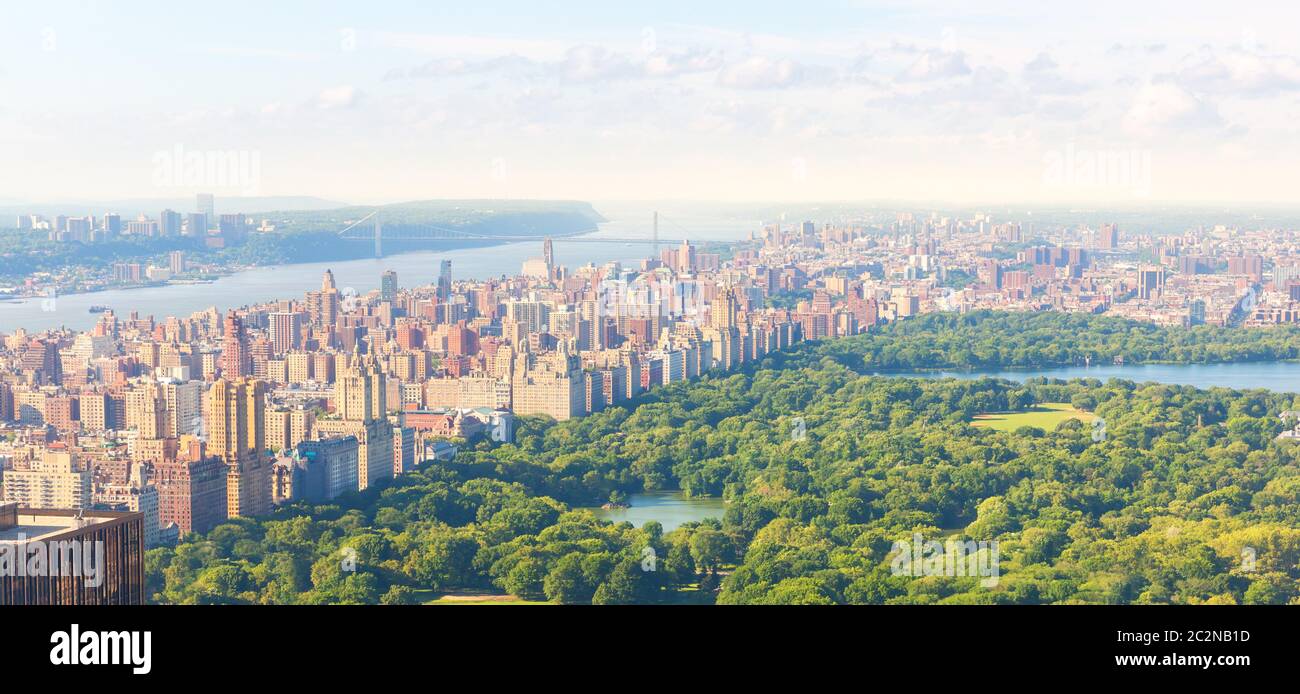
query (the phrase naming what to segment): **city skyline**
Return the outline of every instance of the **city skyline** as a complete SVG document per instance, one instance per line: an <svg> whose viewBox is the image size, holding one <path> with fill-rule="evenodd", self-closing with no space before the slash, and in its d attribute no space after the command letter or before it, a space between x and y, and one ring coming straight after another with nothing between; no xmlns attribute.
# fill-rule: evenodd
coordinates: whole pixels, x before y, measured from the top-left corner
<svg viewBox="0 0 1300 694"><path fill-rule="evenodd" d="M1 202L189 196L311 195L360 204L436 198L674 199L732 201L945 200L956 202L1261 202L1287 199L1286 168L1297 153L1286 116L1300 88L1300 43L1285 33L1277 8L1247 3L1230 8L1164 3L1144 18L1127 18L1119 2L1077 7L967 9L943 3L814 3L798 13L764 2L739 13L678 2L626 9L579 2L551 14L511 2L474 10L397 5L352 12L342 5L283 5L259 11L259 22L234 22L241 7L189 11L182 25L163 4L15 7L0 32L0 84L21 97L0 110L0 143L17 165L0 172ZM192 156L230 168L186 175Z"/></svg>

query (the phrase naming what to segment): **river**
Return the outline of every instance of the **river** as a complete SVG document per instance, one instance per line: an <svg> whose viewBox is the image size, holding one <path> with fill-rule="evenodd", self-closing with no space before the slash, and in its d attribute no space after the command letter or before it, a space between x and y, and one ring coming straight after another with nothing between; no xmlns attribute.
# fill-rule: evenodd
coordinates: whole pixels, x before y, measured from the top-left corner
<svg viewBox="0 0 1300 694"><path fill-rule="evenodd" d="M533 241L478 248L404 253L379 259L369 258L346 261L260 267L234 273L207 284L184 284L122 289L59 296L53 299L32 298L14 301L0 301L0 333L10 333L20 327L32 331L62 327L83 330L95 325L99 316L89 313L90 306L105 305L123 317L133 312L161 320L167 316L185 316L212 307L222 310L284 298L302 298L308 290L319 289L325 269L332 270L339 288L351 288L362 294L378 288L383 271L396 270L400 286L408 287L434 283L441 260L451 260L453 277L477 279L518 274L525 259L542 256L542 238ZM631 264L651 255L651 246L643 243L591 242L601 238L650 238L653 209L643 204L603 204L599 210L610 220L580 242L554 239L556 261L572 269L590 263L602 263L613 260ZM686 238L696 242L741 240L760 227L762 222L729 214L702 212L695 208L673 209L661 217L660 238L671 240Z"/></svg>

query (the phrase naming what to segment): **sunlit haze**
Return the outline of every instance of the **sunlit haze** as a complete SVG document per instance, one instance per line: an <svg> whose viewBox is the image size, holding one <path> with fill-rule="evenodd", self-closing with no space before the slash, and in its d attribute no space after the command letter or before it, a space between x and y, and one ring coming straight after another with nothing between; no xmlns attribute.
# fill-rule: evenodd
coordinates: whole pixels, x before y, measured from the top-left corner
<svg viewBox="0 0 1300 694"><path fill-rule="evenodd" d="M1298 146L1293 111L1300 94L1300 40L1294 31L1300 10L1275 3L1143 3L1143 18L1129 17L1132 2L1020 3L861 2L752 2L728 9L694 2L616 3L253 3L8 3L0 26L0 203L182 197L204 189L221 195L308 195L352 203L439 198L679 199L744 201L893 199L986 202L1078 201L1092 203L1283 201L1289 193ZM188 180L165 170L168 161L193 154L242 153L255 172L236 181Z"/></svg>

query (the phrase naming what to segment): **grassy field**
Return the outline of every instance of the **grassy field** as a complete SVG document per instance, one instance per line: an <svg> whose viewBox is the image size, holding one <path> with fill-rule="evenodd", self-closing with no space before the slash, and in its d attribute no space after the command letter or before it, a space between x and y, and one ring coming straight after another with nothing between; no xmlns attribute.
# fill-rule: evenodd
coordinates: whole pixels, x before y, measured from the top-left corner
<svg viewBox="0 0 1300 694"><path fill-rule="evenodd" d="M1067 419L1078 419L1086 424L1095 419L1095 415L1075 408L1067 403L1042 403L1030 409L1016 412L1002 413L988 413L977 415L972 422L973 426L990 428L1009 432L1023 426L1031 426L1050 431Z"/></svg>
<svg viewBox="0 0 1300 694"><path fill-rule="evenodd" d="M541 601L531 601L521 599L514 595L502 594L484 594L461 592L454 592L440 595L428 590L415 591L420 603L427 605L547 605L552 603Z"/></svg>

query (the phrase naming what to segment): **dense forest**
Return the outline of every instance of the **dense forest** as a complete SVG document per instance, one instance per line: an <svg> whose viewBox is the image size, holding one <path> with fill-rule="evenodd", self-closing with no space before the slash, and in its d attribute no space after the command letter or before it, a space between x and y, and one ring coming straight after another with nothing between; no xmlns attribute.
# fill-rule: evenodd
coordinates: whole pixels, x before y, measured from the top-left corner
<svg viewBox="0 0 1300 694"><path fill-rule="evenodd" d="M979 311L964 314L934 313L887 325L866 334L810 345L786 354L773 356L768 365L778 368L793 363L805 364L826 355L859 372L896 369L1023 367L1081 365L1090 358L1092 364L1108 364L1120 356L1128 363L1209 363L1300 359L1300 327L1292 325L1246 330L1218 326L1162 327L1149 323L1099 315L1053 312L1015 313Z"/></svg>
<svg viewBox="0 0 1300 694"><path fill-rule="evenodd" d="M571 603L712 602L731 604L934 603L1282 603L1300 600L1300 450L1280 439L1282 410L1300 409L1300 400L1287 394L1089 380L1062 381L935 380L864 375L877 355L931 354L944 323L973 337L991 325L1020 324L1029 334L1005 333L996 354L1036 349L1035 317L993 315L976 319L931 316L869 336L809 344L746 370L659 388L632 404L564 423L525 417L515 444L468 443L452 462L425 463L418 472L327 506L290 505L267 519L230 521L207 535L148 552L147 577L154 601L184 603L400 603L425 601L449 591L504 592L526 599ZM588 509L615 494L662 489L725 498L725 517L664 532L655 522L642 528L601 522ZM918 535L935 540L998 541L1001 578L991 587L970 576L905 576L893 571L894 543ZM1048 431L1028 426L1008 432L970 426L974 415L1066 402L1104 419L1104 435L1073 418ZM1058 317L1066 344L1092 345L1119 326L1109 319ZM1207 344L1270 343L1241 331L1225 331ZM1151 337L1134 327L1116 349L1135 348ZM654 571L642 570L651 548Z"/></svg>

